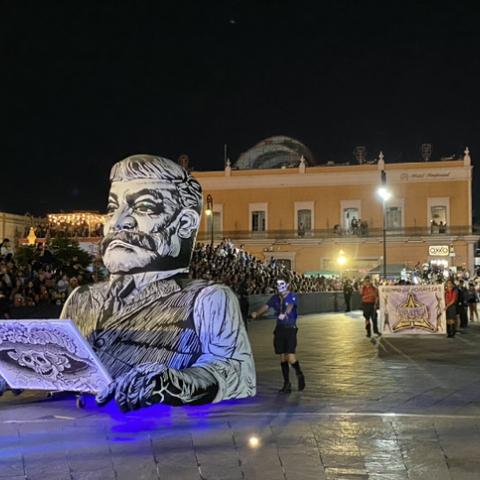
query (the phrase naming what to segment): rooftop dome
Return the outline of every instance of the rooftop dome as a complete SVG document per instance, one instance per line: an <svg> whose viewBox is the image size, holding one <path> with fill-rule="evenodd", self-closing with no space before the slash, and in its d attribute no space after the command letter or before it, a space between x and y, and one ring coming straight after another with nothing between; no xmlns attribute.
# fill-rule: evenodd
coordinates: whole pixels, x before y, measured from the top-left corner
<svg viewBox="0 0 480 480"><path fill-rule="evenodd" d="M238 169L258 169L279 168L283 167L290 168L298 166L302 155L307 166L315 164L311 151L299 141L287 136L274 136L263 140L245 152L240 155L234 167Z"/></svg>

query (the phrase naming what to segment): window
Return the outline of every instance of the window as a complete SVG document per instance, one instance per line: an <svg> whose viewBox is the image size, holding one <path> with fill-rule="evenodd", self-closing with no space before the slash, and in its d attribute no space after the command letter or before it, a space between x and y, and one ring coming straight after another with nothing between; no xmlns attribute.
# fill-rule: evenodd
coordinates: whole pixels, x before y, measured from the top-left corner
<svg viewBox="0 0 480 480"><path fill-rule="evenodd" d="M386 203L385 208L385 226L387 230L397 230L401 229L405 226L404 213L405 212L404 205L404 198L390 198Z"/></svg>
<svg viewBox="0 0 480 480"><path fill-rule="evenodd" d="M297 213L297 221L298 226L297 228L299 237L300 236L302 236L311 231L311 211L309 210L298 210Z"/></svg>
<svg viewBox="0 0 480 480"><path fill-rule="evenodd" d="M213 204L213 215L205 215L206 228L206 232L211 233L211 223L213 218L213 230L215 233L219 233L223 231L223 204Z"/></svg>
<svg viewBox="0 0 480 480"><path fill-rule="evenodd" d="M266 260L275 261L277 265L282 265L286 266L289 270L295 270L295 258L296 252L277 252L265 251L264 256Z"/></svg>
<svg viewBox="0 0 480 480"><path fill-rule="evenodd" d="M266 229L265 212L263 211L252 211L251 214L251 228L252 232L264 232Z"/></svg>
<svg viewBox="0 0 480 480"><path fill-rule="evenodd" d="M294 227L297 232L298 236L302 236L310 234L314 226L314 202L295 202L294 208L295 212L294 221Z"/></svg>
<svg viewBox="0 0 480 480"><path fill-rule="evenodd" d="M222 232L222 216L221 212L217 211L214 211L213 214L206 217L207 223L207 231L210 232L212 227L211 223L213 218L213 231L216 232Z"/></svg>
<svg viewBox="0 0 480 480"><path fill-rule="evenodd" d="M386 229L398 229L402 227L402 211L401 207L394 206L392 207L388 206L385 211Z"/></svg>
<svg viewBox="0 0 480 480"><path fill-rule="evenodd" d="M446 233L448 226L450 222L449 213L449 197L437 197L435 198L428 198L427 203L428 213L428 223L432 233Z"/></svg>
<svg viewBox="0 0 480 480"><path fill-rule="evenodd" d="M431 209L431 214L432 220L438 224L441 222L445 224L446 224L447 218L447 210L446 206L432 206Z"/></svg>
<svg viewBox="0 0 480 480"><path fill-rule="evenodd" d="M292 261L289 259L281 258L277 258L276 261L277 265L286 267L287 269L291 270L292 266Z"/></svg>
<svg viewBox="0 0 480 480"><path fill-rule="evenodd" d="M341 219L340 217L341 226L345 232L351 232L357 228L361 219L361 200L342 200L341 203Z"/></svg>
<svg viewBox="0 0 480 480"><path fill-rule="evenodd" d="M253 204L249 204L249 223L251 232L266 232L268 229L268 203L255 203Z"/></svg>
<svg viewBox="0 0 480 480"><path fill-rule="evenodd" d="M354 229L356 224L358 224L358 221L360 217L358 208L346 208L343 213L344 215L343 221L343 225L346 230L352 230Z"/></svg>

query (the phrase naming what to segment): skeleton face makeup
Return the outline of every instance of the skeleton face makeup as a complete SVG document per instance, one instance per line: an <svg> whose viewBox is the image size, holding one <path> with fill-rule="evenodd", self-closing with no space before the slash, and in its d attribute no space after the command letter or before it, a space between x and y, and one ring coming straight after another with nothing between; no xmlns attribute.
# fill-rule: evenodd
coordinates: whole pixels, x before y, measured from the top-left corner
<svg viewBox="0 0 480 480"><path fill-rule="evenodd" d="M169 257L178 257L181 249L182 226L190 222L196 225L193 218L199 216L194 212L182 209L175 186L164 182L143 179L124 182L113 182L111 187L108 204L108 214L104 229L105 237L102 243L103 262L111 273L123 273L150 270L162 270L162 259Z"/></svg>
<svg viewBox="0 0 480 480"><path fill-rule="evenodd" d="M277 283L277 289L279 293L285 293L288 289L288 285L286 281L282 280L277 280L276 285Z"/></svg>

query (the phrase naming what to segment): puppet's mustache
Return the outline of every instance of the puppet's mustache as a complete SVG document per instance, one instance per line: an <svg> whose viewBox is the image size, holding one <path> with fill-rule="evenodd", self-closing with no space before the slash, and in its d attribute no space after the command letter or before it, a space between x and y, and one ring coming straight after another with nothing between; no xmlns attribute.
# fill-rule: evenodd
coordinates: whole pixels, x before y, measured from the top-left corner
<svg viewBox="0 0 480 480"><path fill-rule="evenodd" d="M120 241L130 245L138 247L155 252L157 251L157 246L151 235L140 232L132 232L125 230L120 230L122 231L107 234L102 241L102 254L106 251L109 245L114 241Z"/></svg>

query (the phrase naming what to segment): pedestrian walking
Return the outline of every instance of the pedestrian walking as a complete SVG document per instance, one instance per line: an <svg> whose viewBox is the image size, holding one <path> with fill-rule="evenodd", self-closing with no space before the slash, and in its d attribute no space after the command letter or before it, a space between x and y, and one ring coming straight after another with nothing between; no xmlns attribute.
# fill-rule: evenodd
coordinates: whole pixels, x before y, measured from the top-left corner
<svg viewBox="0 0 480 480"><path fill-rule="evenodd" d="M300 366L299 362L296 357L297 337L297 298L295 293L289 291L289 286L286 278L278 278L276 283L278 294L272 296L267 303L252 313L252 318L255 319L267 312L270 308L274 310L277 318L276 326L274 332L274 347L275 353L280 355L280 361L282 374L284 383L280 391L282 393L290 393L292 389L289 376L289 364L293 368L296 374L298 383L298 390L301 391L305 389L305 378Z"/></svg>
<svg viewBox="0 0 480 480"><path fill-rule="evenodd" d="M454 286L453 280L448 279L446 283L445 294L445 307L446 315L447 331L447 335L449 338L453 338L456 332L457 312L458 290Z"/></svg>
<svg viewBox="0 0 480 480"><path fill-rule="evenodd" d="M351 299L353 292L353 288L350 280L346 279L344 282L343 286L343 290L345 305L345 312L350 312L351 310Z"/></svg>
<svg viewBox="0 0 480 480"><path fill-rule="evenodd" d="M362 302L363 316L364 314L365 322L366 336L370 339L372 332L372 325L374 334L379 336L381 335L378 329L376 311L378 304L378 289L373 285L369 276L366 276L360 291Z"/></svg>
<svg viewBox="0 0 480 480"><path fill-rule="evenodd" d="M469 309L470 319L471 322L475 321L476 318L477 322L479 318L477 308L477 304L479 300L478 292L476 291L475 284L471 282L469 285L467 296L467 301Z"/></svg>
<svg viewBox="0 0 480 480"><path fill-rule="evenodd" d="M465 285L463 280L460 280L457 289L458 294L457 301L457 312L460 328L460 332L464 334L464 330L468 327L467 304L467 297L468 291Z"/></svg>

